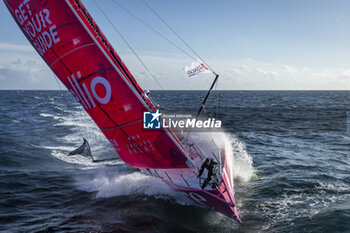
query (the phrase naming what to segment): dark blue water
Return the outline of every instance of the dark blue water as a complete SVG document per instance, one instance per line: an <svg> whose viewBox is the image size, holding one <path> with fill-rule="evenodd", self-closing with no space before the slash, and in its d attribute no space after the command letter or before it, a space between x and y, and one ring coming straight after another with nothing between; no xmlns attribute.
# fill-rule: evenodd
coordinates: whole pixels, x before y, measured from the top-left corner
<svg viewBox="0 0 350 233"><path fill-rule="evenodd" d="M82 142L82 137L88 138L95 156L99 158L112 157L116 154L102 134L82 109L66 92L54 91L0 91L0 231L7 232L111 232L350 232L350 138L348 114L350 99L350 92L336 91L315 92L311 91L265 92L261 91L230 91L214 92L206 110L212 116L222 120L227 134L231 138L235 156L235 195L242 224L238 224L220 214L194 206L179 199L178 195L156 179L139 174L138 170L125 165L119 160L96 165L83 157L66 157L67 153ZM186 112L196 109L204 92L154 91L151 95L164 111L178 110Z"/></svg>

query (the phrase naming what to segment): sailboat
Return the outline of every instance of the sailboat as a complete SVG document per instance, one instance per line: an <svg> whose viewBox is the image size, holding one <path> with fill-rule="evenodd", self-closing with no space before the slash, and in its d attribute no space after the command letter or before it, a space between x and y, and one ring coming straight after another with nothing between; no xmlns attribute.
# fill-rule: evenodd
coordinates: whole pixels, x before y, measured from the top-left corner
<svg viewBox="0 0 350 233"><path fill-rule="evenodd" d="M139 168L143 173L160 178L173 189L182 192L190 199L199 205L214 210L241 222L236 209L233 187L232 162L227 158L225 148L213 144L213 151L204 151L189 137L182 141L171 129L161 125L158 129L146 130L143 126L143 117L145 112L155 113L158 109L139 85L133 76L94 21L80 0L41 1L37 0L3 0L16 22L28 40L50 68L91 117L109 141L121 159L128 165ZM203 180L198 178L198 170L207 158L214 160L219 166L215 179L203 189L201 187ZM219 75L216 75L215 80L203 102L204 105Z"/></svg>

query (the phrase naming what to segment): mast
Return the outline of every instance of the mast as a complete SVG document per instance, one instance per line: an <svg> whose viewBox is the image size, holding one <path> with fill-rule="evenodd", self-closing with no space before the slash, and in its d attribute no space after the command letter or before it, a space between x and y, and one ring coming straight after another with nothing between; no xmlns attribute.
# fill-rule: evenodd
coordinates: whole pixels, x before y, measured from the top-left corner
<svg viewBox="0 0 350 233"><path fill-rule="evenodd" d="M186 45L200 60L204 62L204 63L212 72L215 76L215 78L210 88L203 101L201 106L196 115L196 121L205 105L206 102L214 86L218 79L219 75L214 72L213 70L199 55L178 33L156 12L152 7L143 0L142 1L146 7L150 9L153 14L160 19L160 20L168 29L174 33L176 37ZM173 42L168 38L163 35L158 31L152 27L143 20L138 17L132 13L120 4L115 1L112 1L117 5L118 5L121 9L125 11L133 17L135 18L158 35L167 41L182 52L192 58L196 59L188 53ZM135 56L139 58L137 54L134 51L130 46L125 39L118 30L117 31L115 27L113 24L109 19L104 13L101 8L97 5L95 1L94 1L96 5L105 16L107 19L112 25L117 32L132 51L134 52ZM140 61L154 79L153 75L144 64L140 59L139 59Z"/></svg>
<svg viewBox="0 0 350 233"><path fill-rule="evenodd" d="M204 99L203 100L203 101L196 115L195 120L196 122L201 112L205 106L205 105L210 94L217 81L219 77L219 75L214 72L212 73L215 74L215 78L213 82ZM188 133L186 137L188 137L190 134L192 130L192 128L190 128Z"/></svg>
<svg viewBox="0 0 350 233"><path fill-rule="evenodd" d="M215 85L216 81L217 82L219 75L214 72L213 73L215 74L215 78L212 84L205 97L196 115L196 120L197 120L206 103L207 100L212 90Z"/></svg>

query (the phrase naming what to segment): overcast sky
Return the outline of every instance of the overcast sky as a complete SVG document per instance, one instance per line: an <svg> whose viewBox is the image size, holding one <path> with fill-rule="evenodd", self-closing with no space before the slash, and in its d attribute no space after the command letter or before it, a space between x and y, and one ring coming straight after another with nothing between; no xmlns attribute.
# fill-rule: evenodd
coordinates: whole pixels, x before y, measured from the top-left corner
<svg viewBox="0 0 350 233"><path fill-rule="evenodd" d="M302 0L253 0L249 1L219 0L215 1L209 0L146 0L150 5L173 27L220 76L219 89L248 90L315 90L350 89L350 1L344 0ZM213 77L209 75L188 78L182 69L194 60L184 54L129 15L110 0L96 1L107 14L140 56L158 80L160 86L153 81L91 0L82 1L143 88L148 89L207 89ZM0 15L1 24L0 43L0 89L58 89L54 75L31 46L15 23L1 0ZM186 48L145 6L140 0L115 0L136 15L144 20L184 49Z"/></svg>

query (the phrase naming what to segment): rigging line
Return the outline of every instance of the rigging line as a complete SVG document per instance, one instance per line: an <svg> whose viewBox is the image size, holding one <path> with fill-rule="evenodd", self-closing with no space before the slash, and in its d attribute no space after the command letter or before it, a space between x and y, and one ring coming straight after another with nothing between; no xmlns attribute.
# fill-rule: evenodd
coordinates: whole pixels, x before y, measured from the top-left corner
<svg viewBox="0 0 350 233"><path fill-rule="evenodd" d="M119 35L127 45L129 48L139 60L147 70L148 70L144 63L142 61L123 36L116 28L114 25L104 12L98 5L95 0L93 0L93 1L96 6L101 12L104 16L110 23L114 29ZM150 160L151 158L154 162L154 160L147 152L143 151L141 152L144 153L149 156ZM125 135L129 137L129 136L121 127L120 129ZM110 118L111 121L116 125L118 125L113 121L114 120ZM136 144L138 147L140 150L140 146L137 144ZM108 116L108 115L105 111L104 113ZM133 139L131 140L135 143L136 143ZM157 82L160 87L162 88L159 84L158 82ZM101 109L102 111L102 108Z"/></svg>
<svg viewBox="0 0 350 233"><path fill-rule="evenodd" d="M141 59L137 54L135 51L127 41L123 35L121 33L115 26L109 18L105 13L99 6L96 2L97 1L93 0L94 3L99 10L109 22L112 26L113 28L124 42L129 48L137 58L139 61L150 75L157 84L162 90L164 90L162 86L152 73Z"/></svg>
<svg viewBox="0 0 350 233"><path fill-rule="evenodd" d="M80 135L80 137L84 138L83 132L82 131L78 126L75 120L76 117L71 108L71 106L69 106L68 101L67 101L65 96L64 95L61 85L59 83L58 78L54 75L55 80L58 85L59 89L60 87L61 95L65 103L68 108L69 113L70 113L73 118L73 123L75 127L78 131ZM85 138L87 138L86 131L85 133ZM82 120L82 117L81 118Z"/></svg>
<svg viewBox="0 0 350 233"><path fill-rule="evenodd" d="M212 71L215 76L215 78L211 86L209 91L204 99L204 100L197 114L196 118L197 118L204 107L204 106L209 95L213 87L219 76L208 64L205 60L201 58L197 52L178 34L160 15L148 4L144 1L146 0L142 0L143 3L162 21L168 28L170 30L187 46L198 58L202 60L205 65ZM191 131L190 130L188 135L189 135Z"/></svg>
<svg viewBox="0 0 350 233"><path fill-rule="evenodd" d="M151 30L158 35L167 41L182 52L191 58L195 60L197 59L191 55L186 51L173 42L168 38L155 29L151 26L145 22L145 21L138 17L127 9L120 4L118 3L114 0L111 0L122 9L132 16L133 17L142 23Z"/></svg>
<svg viewBox="0 0 350 233"><path fill-rule="evenodd" d="M146 0L142 0L142 1L146 6L148 8L168 27L168 29L172 31L187 47L200 59L207 65L207 67L211 69L214 73L215 75L215 71L209 66L205 60L201 58L197 52L179 35L162 17L148 4L144 1Z"/></svg>

